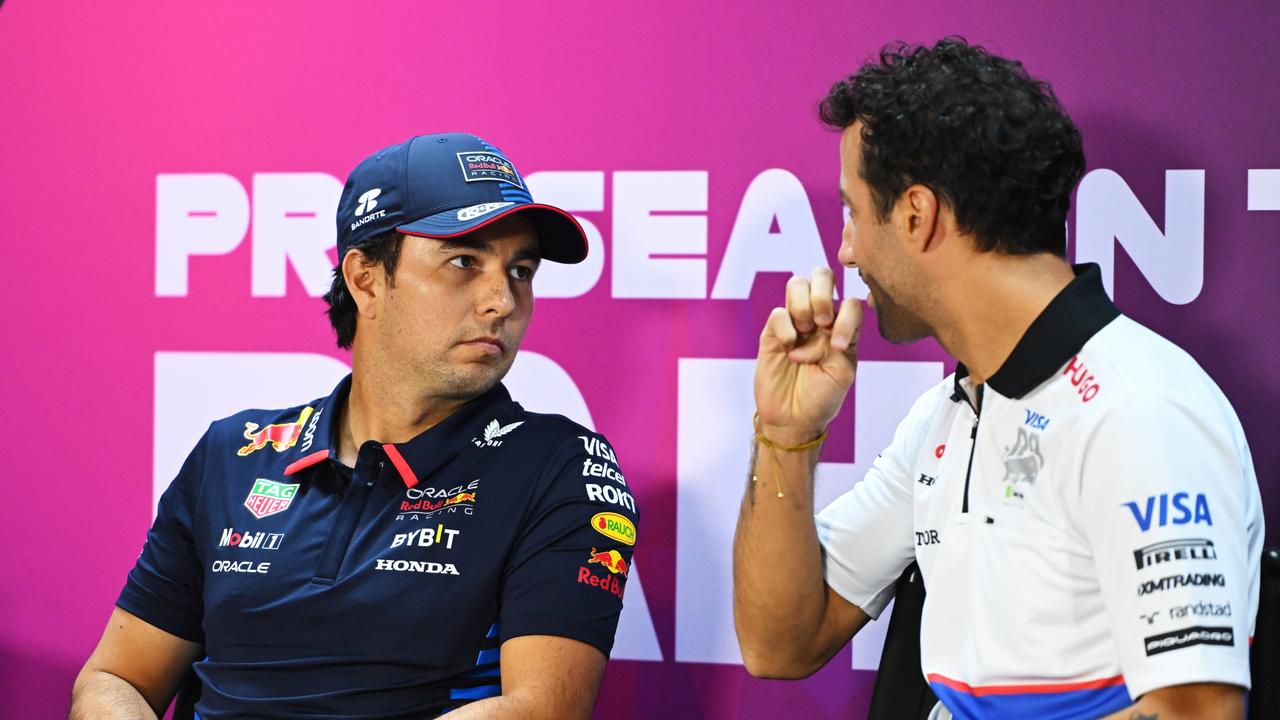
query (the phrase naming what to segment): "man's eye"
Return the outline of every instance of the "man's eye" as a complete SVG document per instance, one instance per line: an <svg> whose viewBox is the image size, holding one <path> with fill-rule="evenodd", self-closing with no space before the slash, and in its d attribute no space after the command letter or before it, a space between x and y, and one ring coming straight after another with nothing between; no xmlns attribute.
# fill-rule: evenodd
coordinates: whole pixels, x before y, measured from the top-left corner
<svg viewBox="0 0 1280 720"><path fill-rule="evenodd" d="M525 266L515 266L509 271L512 277L518 280L527 280L531 278L534 273L533 269Z"/></svg>
<svg viewBox="0 0 1280 720"><path fill-rule="evenodd" d="M451 259L450 263L459 268L470 268L475 266L475 259L470 256L458 256Z"/></svg>

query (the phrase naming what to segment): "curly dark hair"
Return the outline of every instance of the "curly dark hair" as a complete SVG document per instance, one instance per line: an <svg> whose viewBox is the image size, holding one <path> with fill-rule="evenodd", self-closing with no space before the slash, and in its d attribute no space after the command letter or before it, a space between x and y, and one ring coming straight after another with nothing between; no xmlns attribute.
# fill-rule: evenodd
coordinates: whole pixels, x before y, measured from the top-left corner
<svg viewBox="0 0 1280 720"><path fill-rule="evenodd" d="M331 289L323 296L329 307L327 313L337 337L337 345L344 349L350 349L354 340L356 328L357 307L346 285L342 269L342 257L334 269ZM370 263L383 265L389 286L394 286L394 274L398 263L404 235L394 230L372 236L348 249L360 251Z"/></svg>
<svg viewBox="0 0 1280 720"><path fill-rule="evenodd" d="M1046 82L1030 77L1020 62L999 57L958 37L947 37L931 47L892 43L881 50L878 61L870 63L834 85L819 107L821 121L840 130L862 121L861 177L868 183L880 222L886 221L897 198L912 184L924 184L951 208L961 229L974 234L979 250L1019 254L1046 252L1065 257L1065 223L1073 189L1082 177L1085 165L1081 135Z"/></svg>

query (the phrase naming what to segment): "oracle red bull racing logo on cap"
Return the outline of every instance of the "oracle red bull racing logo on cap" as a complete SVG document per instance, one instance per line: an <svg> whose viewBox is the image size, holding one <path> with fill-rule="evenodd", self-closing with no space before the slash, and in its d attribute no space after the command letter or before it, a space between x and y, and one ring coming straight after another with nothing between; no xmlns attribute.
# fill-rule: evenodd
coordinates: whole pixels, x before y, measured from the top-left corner
<svg viewBox="0 0 1280 720"><path fill-rule="evenodd" d="M254 486L244 502L244 506L258 519L282 512L288 509L300 484L288 484L260 478L255 480Z"/></svg>
<svg viewBox="0 0 1280 720"><path fill-rule="evenodd" d="M289 423L272 424L262 427L252 422L245 422L244 437L250 441L246 446L241 447L236 454L243 457L265 448L269 443L276 452L284 452L294 446L301 435L304 425L313 412L313 408L309 406L304 408L296 421Z"/></svg>
<svg viewBox="0 0 1280 720"><path fill-rule="evenodd" d="M594 515L591 520L591 526L600 534L629 546L634 545L636 540L636 530L634 524L626 517L617 513L609 512L602 512Z"/></svg>
<svg viewBox="0 0 1280 720"><path fill-rule="evenodd" d="M457 156L463 172L465 181L469 182L490 180L508 183L523 188L523 183L510 161L500 154L484 151L474 151L472 152L458 152Z"/></svg>

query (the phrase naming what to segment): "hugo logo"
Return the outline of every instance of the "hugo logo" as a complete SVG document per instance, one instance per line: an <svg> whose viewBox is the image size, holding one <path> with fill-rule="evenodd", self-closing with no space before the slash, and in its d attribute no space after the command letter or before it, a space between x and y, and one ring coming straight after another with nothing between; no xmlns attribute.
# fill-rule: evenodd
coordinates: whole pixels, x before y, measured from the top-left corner
<svg viewBox="0 0 1280 720"><path fill-rule="evenodd" d="M1071 384L1075 387L1083 402L1088 402L1098 394L1100 387L1094 375L1089 372L1086 365L1080 361L1077 354L1068 362L1062 374L1070 377Z"/></svg>

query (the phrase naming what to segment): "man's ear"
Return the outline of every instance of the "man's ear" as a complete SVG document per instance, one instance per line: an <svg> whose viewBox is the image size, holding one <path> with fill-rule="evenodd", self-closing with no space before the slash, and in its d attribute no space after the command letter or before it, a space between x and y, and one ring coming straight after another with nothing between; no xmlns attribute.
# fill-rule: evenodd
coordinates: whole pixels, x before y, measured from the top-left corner
<svg viewBox="0 0 1280 720"><path fill-rule="evenodd" d="M386 293L385 268L383 264L371 262L359 249L352 249L345 254L342 261L342 271L347 288L356 305L359 315L372 319L377 317L378 309Z"/></svg>
<svg viewBox="0 0 1280 720"><path fill-rule="evenodd" d="M933 190L922 184L910 185L899 197L894 210L899 214L909 244L916 252L925 253L938 250L945 239L946 233L940 232L940 214L942 210L937 196Z"/></svg>

